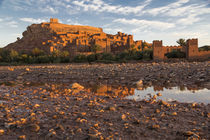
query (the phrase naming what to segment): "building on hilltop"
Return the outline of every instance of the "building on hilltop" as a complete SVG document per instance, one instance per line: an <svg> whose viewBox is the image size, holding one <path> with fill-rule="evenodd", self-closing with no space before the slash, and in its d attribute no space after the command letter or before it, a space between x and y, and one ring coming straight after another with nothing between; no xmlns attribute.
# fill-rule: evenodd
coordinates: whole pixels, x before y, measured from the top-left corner
<svg viewBox="0 0 210 140"><path fill-rule="evenodd" d="M23 32L23 37L17 39L17 41L6 46L5 49L13 49L17 51L26 53L31 52L34 48L38 48L43 50L49 54L57 50L64 51L68 51L72 58L77 55L80 54L88 55L92 53L91 47L98 44L102 48L100 52L103 52L117 54L129 49L134 49L142 51L145 49L153 49L153 60L163 60L167 59L166 54L175 50L179 50L185 53L187 59L201 59L209 58L209 51L198 51L198 39L189 39L186 46L163 46L162 41L154 40L153 43L148 43L144 41L140 40L136 41L133 40L133 35L128 35L124 33L119 32L115 35L109 34L104 33L102 28L99 28L90 26L74 25L70 25L59 23L59 20L51 17L50 22L46 22L39 24L33 24L27 27L27 30Z"/></svg>
<svg viewBox="0 0 210 140"><path fill-rule="evenodd" d="M91 54L91 46L98 45L102 48L101 52L114 53L118 53L123 51L129 48L134 46L134 47L138 48L142 46L142 41L138 41L134 42L133 35L128 35L124 33L119 32L115 35L108 34L104 33L102 28L98 28L89 26L73 25L68 25L59 23L58 19L50 18L50 22L46 22L39 24L33 24L27 28L27 29L23 34L23 39L18 40L14 43L12 43L4 48L13 49L26 52L30 51L34 48L39 48L43 50L48 53L50 53L56 50L65 50L69 51L72 57L79 54Z"/></svg>

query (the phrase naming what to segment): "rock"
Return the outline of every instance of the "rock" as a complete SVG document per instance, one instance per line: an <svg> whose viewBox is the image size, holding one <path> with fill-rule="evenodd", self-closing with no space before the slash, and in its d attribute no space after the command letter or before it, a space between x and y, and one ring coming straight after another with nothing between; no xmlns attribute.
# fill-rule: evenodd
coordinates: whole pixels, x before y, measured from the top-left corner
<svg viewBox="0 0 210 140"><path fill-rule="evenodd" d="M84 88L84 87L77 83L73 83L71 86L72 89L83 90Z"/></svg>
<svg viewBox="0 0 210 140"><path fill-rule="evenodd" d="M153 125L148 127L148 128L153 129L160 129L160 126L156 124Z"/></svg>
<svg viewBox="0 0 210 140"><path fill-rule="evenodd" d="M0 129L0 136L4 134L5 131L2 129Z"/></svg>
<svg viewBox="0 0 210 140"><path fill-rule="evenodd" d="M108 110L112 111L116 111L116 108L114 107L108 107Z"/></svg>
<svg viewBox="0 0 210 140"><path fill-rule="evenodd" d="M191 131L187 131L183 133L185 136L191 136L195 133Z"/></svg>
<svg viewBox="0 0 210 140"><path fill-rule="evenodd" d="M161 93L157 93L157 96L162 96L162 94Z"/></svg>
<svg viewBox="0 0 210 140"><path fill-rule="evenodd" d="M159 104L161 105L170 106L170 104L162 100L160 100Z"/></svg>
<svg viewBox="0 0 210 140"><path fill-rule="evenodd" d="M26 140L26 136L24 135L22 135L18 137L18 140Z"/></svg>
<svg viewBox="0 0 210 140"><path fill-rule="evenodd" d="M31 131L38 132L40 130L40 126L36 124L34 124L30 125L30 127Z"/></svg>
<svg viewBox="0 0 210 140"><path fill-rule="evenodd" d="M161 110L157 109L156 108L155 113L160 113L160 111Z"/></svg>
<svg viewBox="0 0 210 140"><path fill-rule="evenodd" d="M28 68L24 69L27 71L30 71L30 69Z"/></svg>
<svg viewBox="0 0 210 140"><path fill-rule="evenodd" d="M143 80L140 80L136 82L136 85L137 89L142 89L143 85Z"/></svg>
<svg viewBox="0 0 210 140"><path fill-rule="evenodd" d="M176 114L178 113L174 112L172 113L171 114L171 115L176 116L178 115Z"/></svg>
<svg viewBox="0 0 210 140"><path fill-rule="evenodd" d="M9 129L16 126L16 124L14 123L5 123L5 125L4 126Z"/></svg>
<svg viewBox="0 0 210 140"><path fill-rule="evenodd" d="M37 108L41 106L39 104L35 104L34 107Z"/></svg>
<svg viewBox="0 0 210 140"><path fill-rule="evenodd" d="M124 113L121 117L122 120L125 120L126 119L126 115Z"/></svg>

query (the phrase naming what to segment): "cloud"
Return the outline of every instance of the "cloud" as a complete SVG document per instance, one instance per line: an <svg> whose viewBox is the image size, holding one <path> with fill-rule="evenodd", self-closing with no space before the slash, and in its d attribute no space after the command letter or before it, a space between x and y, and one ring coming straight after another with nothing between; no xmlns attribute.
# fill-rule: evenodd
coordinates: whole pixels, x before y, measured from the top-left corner
<svg viewBox="0 0 210 140"><path fill-rule="evenodd" d="M202 19L195 16L197 15L189 15L188 17L179 19L177 22L178 24L187 25L191 25L195 23L196 22L200 21Z"/></svg>
<svg viewBox="0 0 210 140"><path fill-rule="evenodd" d="M68 19L67 22L67 24L74 25L83 25L77 21L73 21L72 19Z"/></svg>
<svg viewBox="0 0 210 140"><path fill-rule="evenodd" d="M59 11L54 8L48 5L49 6L45 6L47 7L41 9L42 12L48 12L52 14L57 14L58 12Z"/></svg>
<svg viewBox="0 0 210 140"><path fill-rule="evenodd" d="M119 18L120 19L116 19L112 22L116 22L126 24L134 25L138 27L143 29L146 28L153 28L161 30L163 30L175 27L175 24L173 23L164 22L158 21L142 20L135 19L131 19Z"/></svg>
<svg viewBox="0 0 210 140"><path fill-rule="evenodd" d="M61 5L62 3L64 8L65 4L66 3L61 2L58 0L27 0L23 1L17 0L7 0L7 6L8 8L12 8L14 10L19 11L36 12L42 12L46 13L46 12L50 14L57 14L59 12L58 9Z"/></svg>
<svg viewBox="0 0 210 140"><path fill-rule="evenodd" d="M202 3L202 2L194 4L187 4L191 1L187 0L179 0L175 2L168 5L151 9L149 9L143 12L146 13L151 14L153 16L164 16L175 17L179 17L188 16L193 14L193 15L197 16L210 13L210 8L208 8L207 3ZM185 5L186 4L188 5Z"/></svg>
<svg viewBox="0 0 210 140"><path fill-rule="evenodd" d="M36 19L32 18L20 18L20 20L25 22L32 23L39 23L46 22L46 20L44 19L39 19L41 18Z"/></svg>
<svg viewBox="0 0 210 140"><path fill-rule="evenodd" d="M156 15L172 11L172 10L176 9L184 4L189 2L189 0L179 0L177 1L172 3L168 5L156 8L150 9L149 9L146 11L145 12L150 14L154 16L156 16Z"/></svg>
<svg viewBox="0 0 210 140"><path fill-rule="evenodd" d="M150 4L152 0L147 0L140 5L139 5L135 7L128 6L116 5L112 5L101 0L91 0L93 1L87 0L77 0L72 2L73 4L79 7L84 8L84 11L92 11L103 12L107 12L121 14L141 14L142 10L148 5Z"/></svg>
<svg viewBox="0 0 210 140"><path fill-rule="evenodd" d="M15 19L8 17L3 18L5 19L0 18L0 28L6 27L17 28L18 27L18 23L15 21L13 20Z"/></svg>
<svg viewBox="0 0 210 140"><path fill-rule="evenodd" d="M115 29L111 28L103 28L103 31L107 33L116 34L118 32L123 32L123 29L121 28L113 28Z"/></svg>
<svg viewBox="0 0 210 140"><path fill-rule="evenodd" d="M17 28L18 27L18 23L15 21L10 21L5 24L13 28Z"/></svg>

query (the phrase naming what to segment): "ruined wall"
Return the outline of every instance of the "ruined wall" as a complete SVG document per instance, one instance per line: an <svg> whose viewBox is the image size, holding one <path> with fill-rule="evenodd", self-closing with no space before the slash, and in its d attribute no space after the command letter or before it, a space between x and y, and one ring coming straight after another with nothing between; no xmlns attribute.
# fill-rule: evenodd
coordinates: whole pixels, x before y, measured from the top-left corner
<svg viewBox="0 0 210 140"><path fill-rule="evenodd" d="M210 59L210 51L201 51L199 52L198 53L198 59Z"/></svg>

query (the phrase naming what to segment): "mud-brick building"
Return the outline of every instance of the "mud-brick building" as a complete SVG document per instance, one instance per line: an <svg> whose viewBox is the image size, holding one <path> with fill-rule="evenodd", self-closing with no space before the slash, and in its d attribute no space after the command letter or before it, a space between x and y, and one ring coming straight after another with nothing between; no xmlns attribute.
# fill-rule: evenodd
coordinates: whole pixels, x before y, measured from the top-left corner
<svg viewBox="0 0 210 140"><path fill-rule="evenodd" d="M203 59L207 59L210 58L210 51L199 51L198 48L198 39L188 39L187 41L187 45L185 46L163 46L163 42L159 40L154 40L153 43L153 59L156 60L166 60L168 59L165 55L168 53L172 52L174 50L178 50L185 53L188 60L194 60L199 59L199 60Z"/></svg>
<svg viewBox="0 0 210 140"><path fill-rule="evenodd" d="M133 46L137 47L141 46L142 41L138 41L134 42L133 35L128 35L124 33L119 32L115 35L108 34L104 33L102 28L99 28L90 26L74 25L70 25L59 23L58 19L50 18L50 22L46 22L39 24L33 24L27 28L27 30L23 33L23 37L15 42L8 45L4 48L13 49L19 51L29 52L35 48L39 48L43 50L48 53L50 53L56 50L65 50L70 52L71 58L79 54L91 54L91 46L96 45L102 46L101 52L114 53L118 53L123 51Z"/></svg>

